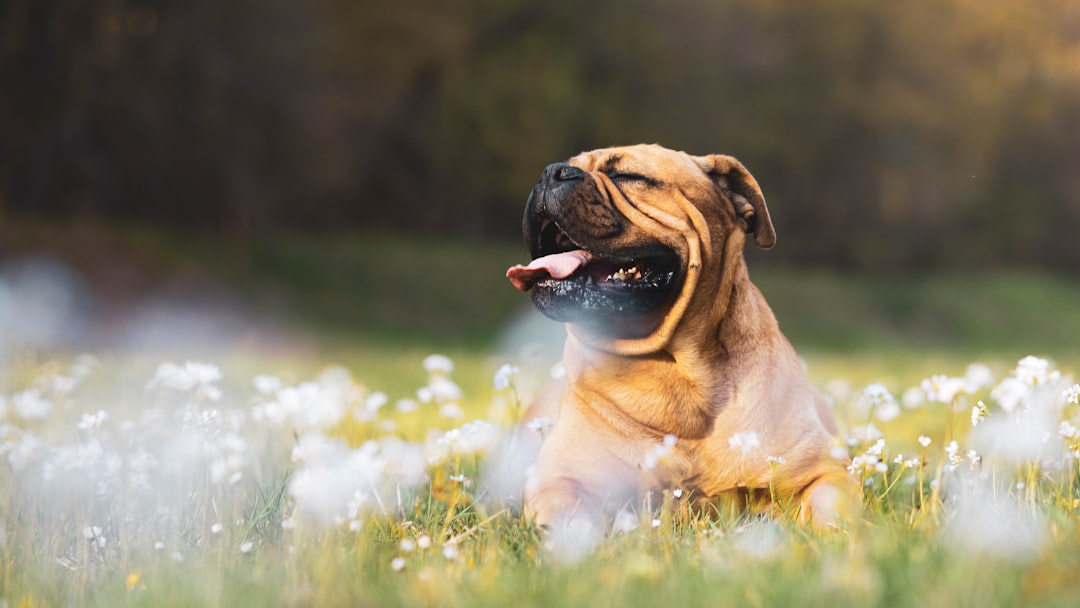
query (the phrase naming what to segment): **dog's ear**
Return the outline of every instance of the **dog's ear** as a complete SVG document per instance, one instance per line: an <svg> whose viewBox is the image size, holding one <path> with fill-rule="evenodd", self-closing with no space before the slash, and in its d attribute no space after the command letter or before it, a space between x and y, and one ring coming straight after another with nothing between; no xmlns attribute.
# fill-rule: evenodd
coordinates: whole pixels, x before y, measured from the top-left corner
<svg viewBox="0 0 1080 608"><path fill-rule="evenodd" d="M703 169L734 207L736 214L746 222L746 233L753 233L755 242L759 247L767 249L773 246L776 240L775 231L762 193L755 179L741 163L733 157L725 155L712 155L698 158Z"/></svg>

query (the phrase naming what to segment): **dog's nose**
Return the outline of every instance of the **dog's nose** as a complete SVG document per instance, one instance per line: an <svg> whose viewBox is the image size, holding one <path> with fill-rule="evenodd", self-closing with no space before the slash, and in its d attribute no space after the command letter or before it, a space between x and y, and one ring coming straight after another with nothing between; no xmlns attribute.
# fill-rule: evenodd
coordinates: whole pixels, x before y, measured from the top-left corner
<svg viewBox="0 0 1080 608"><path fill-rule="evenodd" d="M548 166L544 172L544 176L547 181L554 182L567 182L581 180L585 177L585 172L578 168L565 163L555 163Z"/></svg>

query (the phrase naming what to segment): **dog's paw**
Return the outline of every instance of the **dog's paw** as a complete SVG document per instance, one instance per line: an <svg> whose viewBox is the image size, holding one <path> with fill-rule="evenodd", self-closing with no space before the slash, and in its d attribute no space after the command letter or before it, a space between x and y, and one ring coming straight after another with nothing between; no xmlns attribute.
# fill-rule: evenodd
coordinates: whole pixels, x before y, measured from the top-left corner
<svg viewBox="0 0 1080 608"><path fill-rule="evenodd" d="M857 517L861 507L860 495L858 486L847 472L838 472L823 476L814 482L803 491L799 503L798 519L800 523L807 524L812 528L819 531L840 529Z"/></svg>

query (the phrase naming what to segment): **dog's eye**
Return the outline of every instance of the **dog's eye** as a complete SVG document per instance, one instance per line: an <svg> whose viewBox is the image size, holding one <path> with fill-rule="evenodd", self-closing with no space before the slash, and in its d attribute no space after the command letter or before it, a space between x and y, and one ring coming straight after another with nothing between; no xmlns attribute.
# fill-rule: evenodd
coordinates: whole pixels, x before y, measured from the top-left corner
<svg viewBox="0 0 1080 608"><path fill-rule="evenodd" d="M614 181L620 183L639 183L650 186L654 186L658 185L658 181L645 175L629 172L616 172L608 175Z"/></svg>

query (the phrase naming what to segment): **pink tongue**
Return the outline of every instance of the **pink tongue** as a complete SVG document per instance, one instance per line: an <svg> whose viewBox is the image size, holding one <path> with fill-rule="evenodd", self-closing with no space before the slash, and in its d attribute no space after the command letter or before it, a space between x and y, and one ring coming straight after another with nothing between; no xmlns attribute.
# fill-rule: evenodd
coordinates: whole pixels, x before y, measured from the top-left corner
<svg viewBox="0 0 1080 608"><path fill-rule="evenodd" d="M545 256L534 260L527 266L517 265L508 269L506 276L516 288L522 291L528 291L538 282L547 278L561 279L569 277L592 259L592 255L582 249Z"/></svg>

